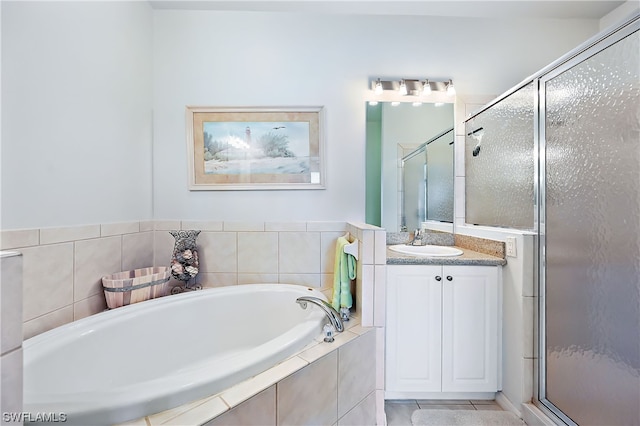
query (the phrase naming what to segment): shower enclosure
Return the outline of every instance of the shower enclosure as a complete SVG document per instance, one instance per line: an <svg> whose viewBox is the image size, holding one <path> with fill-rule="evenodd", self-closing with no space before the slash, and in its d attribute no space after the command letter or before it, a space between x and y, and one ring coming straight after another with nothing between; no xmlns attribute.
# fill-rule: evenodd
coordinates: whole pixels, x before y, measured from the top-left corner
<svg viewBox="0 0 640 426"><path fill-rule="evenodd" d="M540 253L540 291L542 306L540 333L541 354L540 401L565 422L583 425L640 425L640 103L640 34L637 21L599 42L540 78L540 142L541 178Z"/></svg>
<svg viewBox="0 0 640 426"><path fill-rule="evenodd" d="M454 184L453 155L453 145L454 129L451 128L430 139L402 158L401 163L401 229L410 230L420 229L422 222L431 221L453 223L453 188Z"/></svg>
<svg viewBox="0 0 640 426"><path fill-rule="evenodd" d="M497 100L468 120L466 132L467 222L524 229L533 229L537 234L536 272L538 301L536 383L536 404L558 423L586 425L640 425L640 17L636 15L620 26L588 42L549 66ZM515 199L519 200L516 210L521 221L503 213L499 203L508 205ZM533 151L527 154L528 139L534 140ZM509 168L514 171L513 177L500 172ZM529 193L528 179L534 184ZM482 205L483 199L496 200ZM522 166L534 164L530 170Z"/></svg>

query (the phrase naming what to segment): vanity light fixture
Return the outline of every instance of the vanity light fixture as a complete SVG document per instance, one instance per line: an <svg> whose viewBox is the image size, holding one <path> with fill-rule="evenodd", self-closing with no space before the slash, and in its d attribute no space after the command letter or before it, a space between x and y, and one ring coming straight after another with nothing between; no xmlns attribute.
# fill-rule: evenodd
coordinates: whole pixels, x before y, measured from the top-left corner
<svg viewBox="0 0 640 426"><path fill-rule="evenodd" d="M448 95L452 96L456 94L454 86L452 80L450 79L447 84L447 88L446 91Z"/></svg>
<svg viewBox="0 0 640 426"><path fill-rule="evenodd" d="M398 91L401 96L404 96L408 94L408 92L405 80L403 78L400 83L399 89Z"/></svg>
<svg viewBox="0 0 640 426"><path fill-rule="evenodd" d="M426 79L423 84L422 89L422 95L425 96L429 95L432 91L431 86L428 79Z"/></svg>
<svg viewBox="0 0 640 426"><path fill-rule="evenodd" d="M372 80L370 87L376 97L388 97L393 91L398 96L406 96L425 97L437 94L443 94L451 95L456 93L451 79L448 80L438 81L427 79L422 80L418 79L409 79L385 80L379 78Z"/></svg>
<svg viewBox="0 0 640 426"><path fill-rule="evenodd" d="M383 92L383 88L382 83L380 78L378 78L377 83L376 81L374 91L376 95L381 95Z"/></svg>

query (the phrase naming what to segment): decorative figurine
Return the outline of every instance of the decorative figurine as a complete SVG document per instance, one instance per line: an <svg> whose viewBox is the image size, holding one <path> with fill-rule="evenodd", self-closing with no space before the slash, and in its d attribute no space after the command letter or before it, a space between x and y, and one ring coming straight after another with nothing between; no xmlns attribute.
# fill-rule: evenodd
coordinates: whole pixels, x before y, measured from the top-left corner
<svg viewBox="0 0 640 426"><path fill-rule="evenodd" d="M198 253L196 245L196 239L201 230L176 230L168 232L175 238L175 242L171 262L171 273L174 278L184 283L183 285L174 287L171 291L172 295L186 291L202 289L200 285L195 284L195 278L199 271L199 266ZM194 286L188 283L193 279Z"/></svg>

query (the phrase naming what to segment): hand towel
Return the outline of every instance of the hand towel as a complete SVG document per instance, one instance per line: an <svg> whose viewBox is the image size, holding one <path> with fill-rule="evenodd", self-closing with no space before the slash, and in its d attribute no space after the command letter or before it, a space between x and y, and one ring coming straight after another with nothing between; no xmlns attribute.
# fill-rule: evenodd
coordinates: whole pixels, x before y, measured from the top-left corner
<svg viewBox="0 0 640 426"><path fill-rule="evenodd" d="M336 311L342 307L351 308L353 303L351 292L351 280L356 279L356 261L353 256L344 252L344 247L349 244L348 240L344 236L337 238L336 246L336 250L334 268L334 283L332 301L332 305Z"/></svg>

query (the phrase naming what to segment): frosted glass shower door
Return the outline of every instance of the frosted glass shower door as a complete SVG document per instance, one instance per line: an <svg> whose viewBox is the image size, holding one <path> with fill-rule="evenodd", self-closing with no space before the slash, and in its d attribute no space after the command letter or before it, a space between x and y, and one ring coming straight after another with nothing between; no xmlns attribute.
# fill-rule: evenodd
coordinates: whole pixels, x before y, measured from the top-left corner
<svg viewBox="0 0 640 426"><path fill-rule="evenodd" d="M640 58L640 35L637 25L601 42L540 79L542 120L542 163L544 218L540 231L543 251L541 295L543 302L540 401L566 422L582 425L640 425Z"/></svg>
<svg viewBox="0 0 640 426"><path fill-rule="evenodd" d="M402 160L402 210L401 225L410 232L416 229L419 229L421 224L426 218L426 161L426 151L424 146Z"/></svg>
<svg viewBox="0 0 640 426"><path fill-rule="evenodd" d="M534 170L535 166L534 145L534 111L537 88L533 83L529 83L466 122L465 155L465 219L466 223L478 225L516 228L529 230L534 228Z"/></svg>
<svg viewBox="0 0 640 426"><path fill-rule="evenodd" d="M454 167L453 162L453 128L451 131L432 141L426 146L427 160L426 180L427 184L427 203L426 220L445 222L453 222Z"/></svg>

